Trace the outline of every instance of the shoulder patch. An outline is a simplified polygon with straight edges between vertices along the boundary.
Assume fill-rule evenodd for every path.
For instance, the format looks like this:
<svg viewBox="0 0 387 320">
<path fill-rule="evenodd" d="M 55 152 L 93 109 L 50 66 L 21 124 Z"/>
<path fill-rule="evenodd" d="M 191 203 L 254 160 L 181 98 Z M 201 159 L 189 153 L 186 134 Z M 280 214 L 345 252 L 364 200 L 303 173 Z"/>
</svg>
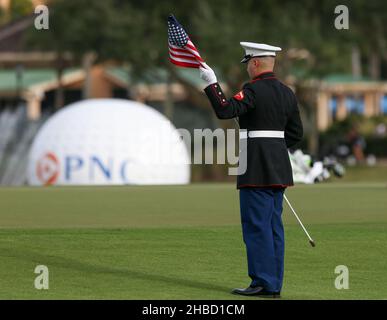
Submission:
<svg viewBox="0 0 387 320">
<path fill-rule="evenodd" d="M 234 97 L 235 99 L 240 101 L 244 99 L 244 94 L 243 90 L 234 95 Z"/>
</svg>

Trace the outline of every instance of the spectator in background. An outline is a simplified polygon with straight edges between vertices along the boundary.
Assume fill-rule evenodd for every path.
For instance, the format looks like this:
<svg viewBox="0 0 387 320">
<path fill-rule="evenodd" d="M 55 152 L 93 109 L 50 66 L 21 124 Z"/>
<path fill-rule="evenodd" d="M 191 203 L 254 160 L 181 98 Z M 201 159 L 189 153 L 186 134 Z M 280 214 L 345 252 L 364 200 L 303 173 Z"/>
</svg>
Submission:
<svg viewBox="0 0 387 320">
<path fill-rule="evenodd" d="M 375 132 L 377 136 L 382 138 L 386 136 L 387 130 L 387 128 L 385 124 L 383 123 L 381 123 L 376 126 Z"/>
<path fill-rule="evenodd" d="M 349 132 L 347 136 L 347 137 L 352 153 L 355 158 L 357 163 L 364 163 L 365 157 L 364 152 L 366 145 L 365 140 L 360 134 L 357 127 L 353 126 L 351 130 Z"/>
</svg>

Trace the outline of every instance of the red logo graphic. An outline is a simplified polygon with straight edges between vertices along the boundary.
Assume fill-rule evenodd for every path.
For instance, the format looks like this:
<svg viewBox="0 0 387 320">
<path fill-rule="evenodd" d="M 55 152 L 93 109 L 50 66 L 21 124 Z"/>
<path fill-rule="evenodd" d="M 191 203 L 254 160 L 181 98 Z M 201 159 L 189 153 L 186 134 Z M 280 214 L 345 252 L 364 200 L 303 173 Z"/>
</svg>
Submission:
<svg viewBox="0 0 387 320">
<path fill-rule="evenodd" d="M 56 181 L 59 175 L 60 170 L 60 166 L 59 161 L 55 155 L 54 153 L 48 152 L 37 162 L 37 166 L 36 171 L 38 179 L 42 182 L 43 185 L 47 186 L 55 184 Z"/>
<path fill-rule="evenodd" d="M 239 101 L 244 99 L 244 95 L 243 91 L 238 92 L 234 97 L 237 101 L 238 99 Z"/>
</svg>

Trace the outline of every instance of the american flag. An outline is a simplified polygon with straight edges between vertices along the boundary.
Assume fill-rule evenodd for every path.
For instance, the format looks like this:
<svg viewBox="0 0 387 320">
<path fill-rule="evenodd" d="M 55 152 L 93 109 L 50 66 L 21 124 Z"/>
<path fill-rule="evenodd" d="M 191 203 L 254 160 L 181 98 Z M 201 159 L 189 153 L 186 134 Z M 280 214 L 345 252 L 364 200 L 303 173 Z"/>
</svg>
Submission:
<svg viewBox="0 0 387 320">
<path fill-rule="evenodd" d="M 193 68 L 199 68 L 204 62 L 195 46 L 190 39 L 187 33 L 173 15 L 168 16 L 168 37 L 169 51 L 170 61 L 177 66 Z"/>
</svg>

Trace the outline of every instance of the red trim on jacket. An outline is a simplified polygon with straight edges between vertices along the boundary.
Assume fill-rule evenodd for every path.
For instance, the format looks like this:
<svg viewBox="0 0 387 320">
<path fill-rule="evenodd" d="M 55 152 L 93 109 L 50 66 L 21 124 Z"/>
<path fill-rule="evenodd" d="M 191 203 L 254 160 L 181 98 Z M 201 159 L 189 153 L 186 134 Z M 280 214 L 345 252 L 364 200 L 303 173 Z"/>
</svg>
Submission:
<svg viewBox="0 0 387 320">
<path fill-rule="evenodd" d="M 244 184 L 246 185 L 241 185 L 237 187 L 240 188 L 282 188 L 291 187 L 295 185 L 284 185 L 280 184 L 268 185 L 256 185 Z"/>
<path fill-rule="evenodd" d="M 258 74 L 258 75 L 254 77 L 255 78 L 251 80 L 250 83 L 253 83 L 260 80 L 272 79 L 276 79 L 276 78 L 273 71 L 265 71 Z M 262 75 L 266 75 L 264 74 L 273 74 L 273 76 L 264 78 L 261 78 Z"/>
<path fill-rule="evenodd" d="M 267 77 L 269 78 L 257 79 L 253 80 L 249 83 L 253 83 L 257 81 L 271 79 L 276 79 L 276 77 Z"/>
</svg>

